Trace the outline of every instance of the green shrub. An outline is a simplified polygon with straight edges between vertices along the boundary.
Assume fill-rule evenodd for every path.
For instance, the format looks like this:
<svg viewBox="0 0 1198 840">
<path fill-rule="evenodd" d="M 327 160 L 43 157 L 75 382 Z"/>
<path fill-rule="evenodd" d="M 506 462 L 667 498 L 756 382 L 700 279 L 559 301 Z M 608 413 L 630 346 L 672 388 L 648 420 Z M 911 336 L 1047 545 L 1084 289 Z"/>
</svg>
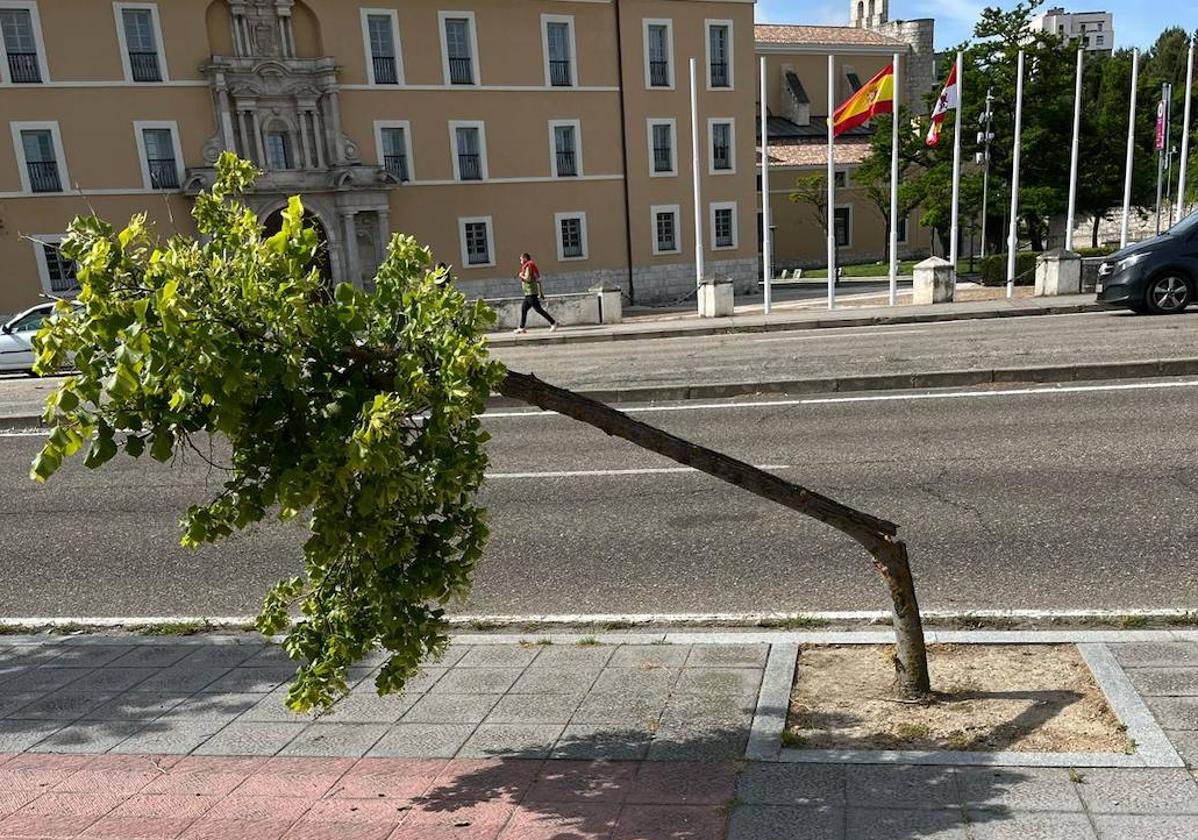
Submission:
<svg viewBox="0 0 1198 840">
<path fill-rule="evenodd" d="M 1081 248 L 1075 249 L 1076 253 L 1085 258 L 1108 256 L 1118 250 L 1117 246 L 1108 246 L 1093 248 Z"/>
<path fill-rule="evenodd" d="M 1001 286 L 1007 283 L 1007 266 L 1008 258 L 1007 254 L 994 254 L 986 257 L 979 263 L 979 272 L 980 282 L 986 286 Z M 1034 252 L 1017 252 L 1016 257 L 1016 285 L 1034 285 L 1035 266 L 1038 254 Z"/>
</svg>

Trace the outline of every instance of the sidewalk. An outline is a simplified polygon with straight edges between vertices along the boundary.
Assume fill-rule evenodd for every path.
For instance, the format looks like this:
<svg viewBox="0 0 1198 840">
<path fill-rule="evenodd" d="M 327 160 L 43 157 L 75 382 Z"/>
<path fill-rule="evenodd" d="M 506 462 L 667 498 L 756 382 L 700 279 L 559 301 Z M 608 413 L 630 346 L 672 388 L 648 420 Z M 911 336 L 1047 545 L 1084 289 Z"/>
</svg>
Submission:
<svg viewBox="0 0 1198 840">
<path fill-rule="evenodd" d="M 923 765 L 847 761 L 787 763 L 784 755 L 746 761 L 766 719 L 781 712 L 763 705 L 771 655 L 798 642 L 844 640 L 847 634 L 780 632 L 739 634 L 610 634 L 599 638 L 459 636 L 443 661 L 430 665 L 402 697 L 377 698 L 369 681 L 373 661 L 359 669 L 353 693 L 327 716 L 299 720 L 282 709 L 283 684 L 293 669 L 277 649 L 246 637 L 145 638 L 136 636 L 0 637 L 0 838 L 310 838 L 636 840 L 845 840 L 927 838 L 1192 839 L 1198 822 L 1198 790 L 1190 771 L 1179 767 L 1069 768 Z M 1178 750 L 1198 762 L 1198 632 L 1113 632 L 1077 635 L 1110 649 Z M 983 635 L 941 633 L 944 639 L 983 641 Z"/>
</svg>

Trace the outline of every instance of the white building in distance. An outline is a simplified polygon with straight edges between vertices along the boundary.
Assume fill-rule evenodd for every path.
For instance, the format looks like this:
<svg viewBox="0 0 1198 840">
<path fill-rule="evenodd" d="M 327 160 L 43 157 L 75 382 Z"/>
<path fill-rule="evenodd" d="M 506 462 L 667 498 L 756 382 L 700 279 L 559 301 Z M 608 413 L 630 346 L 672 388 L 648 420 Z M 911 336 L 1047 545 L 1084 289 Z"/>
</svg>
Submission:
<svg viewBox="0 0 1198 840">
<path fill-rule="evenodd" d="M 1104 11 L 1067 12 L 1063 7 L 1051 7 L 1039 19 L 1036 24 L 1041 31 L 1059 35 L 1069 41 L 1081 41 L 1087 50 L 1098 52 L 1111 52 L 1115 45 L 1115 34 L 1112 13 Z"/>
</svg>

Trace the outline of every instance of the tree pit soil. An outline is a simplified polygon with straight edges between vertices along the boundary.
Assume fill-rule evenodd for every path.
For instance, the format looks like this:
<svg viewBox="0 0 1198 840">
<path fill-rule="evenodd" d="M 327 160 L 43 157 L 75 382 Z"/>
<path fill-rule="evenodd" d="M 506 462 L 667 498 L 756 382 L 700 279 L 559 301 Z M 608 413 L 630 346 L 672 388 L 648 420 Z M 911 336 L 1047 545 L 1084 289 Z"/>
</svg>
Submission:
<svg viewBox="0 0 1198 840">
<path fill-rule="evenodd" d="M 935 700 L 923 705 L 895 700 L 892 646 L 844 646 L 804 646 L 800 651 L 783 742 L 785 747 L 807 749 L 1081 752 L 1124 753 L 1135 749 L 1074 645 L 934 645 L 927 647 Z"/>
</svg>

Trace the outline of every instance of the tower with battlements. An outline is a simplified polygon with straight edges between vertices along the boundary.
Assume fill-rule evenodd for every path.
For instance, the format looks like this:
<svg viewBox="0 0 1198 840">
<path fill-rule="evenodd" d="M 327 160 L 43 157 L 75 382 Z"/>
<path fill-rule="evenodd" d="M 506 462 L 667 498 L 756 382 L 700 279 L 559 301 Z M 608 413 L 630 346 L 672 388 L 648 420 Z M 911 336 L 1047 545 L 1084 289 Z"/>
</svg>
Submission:
<svg viewBox="0 0 1198 840">
<path fill-rule="evenodd" d="M 850 0 L 850 24 L 852 28 L 867 29 L 909 44 L 912 50 L 906 57 L 906 64 L 904 72 L 906 100 L 915 113 L 925 111 L 924 97 L 935 85 L 934 20 L 929 18 L 907 21 L 889 20 L 889 0 Z"/>
</svg>

